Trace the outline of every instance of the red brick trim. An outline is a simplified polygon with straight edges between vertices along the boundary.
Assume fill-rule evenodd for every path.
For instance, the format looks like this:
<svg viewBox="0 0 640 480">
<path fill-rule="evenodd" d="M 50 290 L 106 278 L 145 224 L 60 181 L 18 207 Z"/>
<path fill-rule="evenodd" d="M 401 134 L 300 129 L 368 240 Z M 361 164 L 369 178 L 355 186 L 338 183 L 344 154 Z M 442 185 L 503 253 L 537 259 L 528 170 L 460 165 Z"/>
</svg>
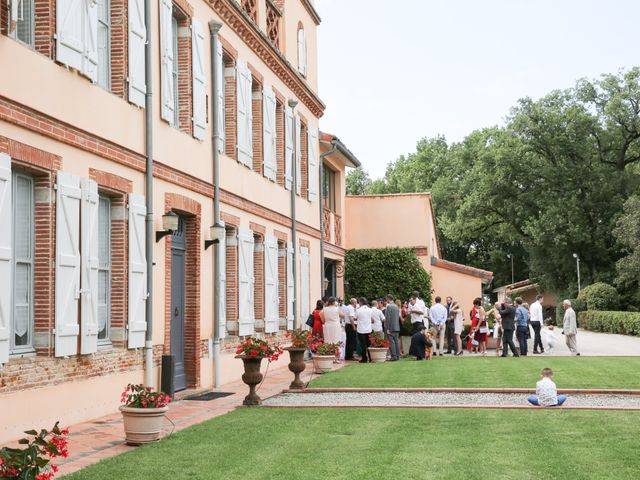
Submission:
<svg viewBox="0 0 640 480">
<path fill-rule="evenodd" d="M 237 140 L 237 71 L 235 67 L 229 59 L 223 57 L 224 69 L 224 94 L 225 98 L 224 102 L 225 114 L 225 138 L 224 153 L 229 157 L 233 159 L 237 159 L 236 145 Z"/>
<path fill-rule="evenodd" d="M 308 240 L 304 239 L 300 238 L 302 239 L 299 239 L 299 243 L 300 247 L 303 247 L 310 248 L 310 243 Z"/>
<path fill-rule="evenodd" d="M 31 146 L 0 135 L 0 151 L 8 154 L 14 159 L 28 164 L 32 166 L 54 172 L 60 169 L 62 161 L 60 156 L 39 149 Z"/>
<path fill-rule="evenodd" d="M 266 227 L 257 223 L 253 222 L 250 222 L 250 229 L 255 233 L 257 233 L 263 236 L 265 235 L 266 231 Z"/>
<path fill-rule="evenodd" d="M 192 134 L 193 101 L 192 94 L 192 46 L 191 29 L 190 29 L 193 10 L 190 5 L 182 0 L 174 0 L 174 5 L 184 3 L 183 7 L 179 8 L 186 13 L 186 17 L 178 19 L 178 56 L 177 60 L 178 64 L 178 125 L 180 130 L 190 135 Z"/>
<path fill-rule="evenodd" d="M 234 0 L 210 0 L 209 4 L 224 23 L 234 31 L 246 45 L 248 45 L 272 72 L 281 79 L 287 87 L 291 89 L 294 95 L 318 118 L 322 116 L 325 106 L 316 94 L 293 67 L 284 54 L 279 51 L 257 25 L 244 15 L 240 5 Z"/>
<path fill-rule="evenodd" d="M 257 82 L 262 85 L 264 82 L 264 77 L 251 63 L 247 62 L 247 66 L 253 77 L 254 83 Z"/>
<path fill-rule="evenodd" d="M 418 256 L 427 256 L 429 255 L 428 248 L 426 247 L 415 247 L 414 250 L 415 255 Z"/>
<path fill-rule="evenodd" d="M 480 269 L 433 257 L 432 256 L 431 261 L 432 265 L 437 267 L 465 274 L 481 278 L 484 281 L 489 282 L 493 277 L 493 272 L 488 271 Z"/>
<path fill-rule="evenodd" d="M 190 3 L 186 0 L 173 0 L 173 5 L 179 9 L 183 14 L 189 17 L 193 17 L 193 8 Z"/>
<path fill-rule="evenodd" d="M 133 193 L 133 186 L 132 181 L 126 178 L 107 172 L 90 168 L 89 171 L 89 178 L 93 179 L 100 185 L 108 189 L 126 193 Z"/>
<path fill-rule="evenodd" d="M 272 86 L 276 99 L 282 103 L 283 105 L 287 103 L 286 97 L 276 88 Z"/>
<path fill-rule="evenodd" d="M 222 221 L 224 221 L 226 226 L 232 226 L 239 227 L 240 223 L 240 217 L 225 212 L 221 212 L 220 215 Z"/>
<path fill-rule="evenodd" d="M 0 96 L 0 119 L 27 129 L 74 147 L 97 155 L 140 172 L 145 172 L 146 165 L 144 156 L 109 141 L 93 135 L 45 115 Z M 159 162 L 154 161 L 154 177 L 185 188 L 211 198 L 213 194 L 212 184 Z M 292 221 L 287 216 L 253 202 L 226 190 L 221 190 L 220 201 L 228 205 L 232 206 L 274 222 L 286 227 L 290 227 Z M 319 230 L 297 221 L 300 232 L 316 238 L 320 238 Z"/>
<path fill-rule="evenodd" d="M 274 236 L 279 240 L 283 242 L 286 242 L 288 239 L 288 234 L 285 232 L 280 231 L 278 230 L 274 230 Z"/>
<path fill-rule="evenodd" d="M 277 97 L 276 104 L 276 183 L 284 188 L 285 182 L 285 114 L 285 100 Z"/>
<path fill-rule="evenodd" d="M 35 50 L 39 53 L 49 58 L 54 59 L 54 37 L 56 30 L 56 2 L 51 0 L 35 0 Z"/>
<path fill-rule="evenodd" d="M 186 248 L 185 255 L 185 283 L 184 342 L 185 369 L 188 388 L 197 388 L 200 384 L 200 364 L 201 360 L 200 349 L 200 276 L 201 254 L 202 248 L 200 235 L 201 227 L 201 206 L 199 202 L 180 194 L 174 193 L 165 193 L 165 211 L 176 210 L 184 216 Z M 164 351 L 168 354 L 171 350 L 171 267 L 171 236 L 166 236 L 165 240 L 165 316 Z"/>
<path fill-rule="evenodd" d="M 254 81 L 252 87 L 252 96 L 251 100 L 252 116 L 252 146 L 253 150 L 252 167 L 253 171 L 261 175 L 262 175 L 263 171 L 263 94 L 261 85 L 260 85 Z"/>
<path fill-rule="evenodd" d="M 238 50 L 233 47 L 231 43 L 226 40 L 220 33 L 218 36 L 224 51 L 230 55 L 233 59 L 237 60 L 238 56 Z"/>
<path fill-rule="evenodd" d="M 309 123 L 307 117 L 302 113 L 298 111 L 296 111 L 296 116 L 297 114 L 300 118 L 302 124 L 306 126 Z"/>
<path fill-rule="evenodd" d="M 128 54 L 128 0 L 111 0 L 111 8 L 110 51 L 111 89 L 112 93 L 122 98 L 127 98 Z"/>
</svg>

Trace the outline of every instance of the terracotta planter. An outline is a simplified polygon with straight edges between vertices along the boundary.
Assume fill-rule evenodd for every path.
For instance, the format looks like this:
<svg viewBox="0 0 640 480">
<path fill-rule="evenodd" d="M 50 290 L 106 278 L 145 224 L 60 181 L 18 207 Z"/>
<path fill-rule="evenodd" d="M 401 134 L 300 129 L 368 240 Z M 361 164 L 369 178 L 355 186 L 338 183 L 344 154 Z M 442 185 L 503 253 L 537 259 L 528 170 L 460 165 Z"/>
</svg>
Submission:
<svg viewBox="0 0 640 480">
<path fill-rule="evenodd" d="M 333 367 L 333 363 L 336 358 L 335 355 L 315 355 L 314 353 L 313 358 L 315 373 L 321 374 L 331 371 Z"/>
<path fill-rule="evenodd" d="M 242 405 L 249 406 L 256 406 L 261 405 L 261 398 L 256 393 L 256 386 L 263 380 L 263 375 L 260 371 L 261 364 L 263 357 L 249 357 L 245 355 L 237 355 L 236 358 L 240 358 L 243 360 L 245 373 L 242 375 L 242 379 L 245 384 L 249 386 L 249 393 L 245 398 Z"/>
<path fill-rule="evenodd" d="M 122 413 L 126 439 L 126 443 L 130 445 L 140 445 L 154 442 L 159 440 L 164 416 L 169 407 L 167 406 L 160 408 L 136 408 L 121 406 L 119 408 Z"/>
<path fill-rule="evenodd" d="M 290 347 L 286 349 L 290 355 L 290 362 L 288 366 L 289 370 L 293 373 L 295 377 L 291 384 L 290 383 L 289 389 L 304 389 L 304 382 L 300 378 L 300 374 L 304 371 L 306 366 L 304 360 L 304 355 L 307 348 Z"/>
<path fill-rule="evenodd" d="M 369 351 L 372 363 L 382 363 L 386 362 L 387 358 L 387 356 L 388 348 L 375 348 L 369 347 Z"/>
</svg>

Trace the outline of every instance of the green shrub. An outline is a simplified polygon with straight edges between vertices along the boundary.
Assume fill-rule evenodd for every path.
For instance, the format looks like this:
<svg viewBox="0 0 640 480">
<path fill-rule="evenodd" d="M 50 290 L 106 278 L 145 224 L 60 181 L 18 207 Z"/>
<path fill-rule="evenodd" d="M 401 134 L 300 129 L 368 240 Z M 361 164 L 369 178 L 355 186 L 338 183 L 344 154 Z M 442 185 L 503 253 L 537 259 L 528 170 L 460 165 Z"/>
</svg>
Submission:
<svg viewBox="0 0 640 480">
<path fill-rule="evenodd" d="M 587 310 L 587 305 L 583 300 L 579 299 L 570 299 L 572 307 L 578 316 L 580 312 Z M 556 320 L 555 324 L 561 326 L 563 323 L 564 313 L 564 309 L 561 300 L 556 307 Z"/>
<path fill-rule="evenodd" d="M 609 311 L 616 310 L 620 305 L 620 296 L 614 286 L 612 286 L 603 282 L 598 282 L 583 288 L 577 298 L 586 302 L 587 310 L 594 310 Z"/>
<path fill-rule="evenodd" d="M 346 297 L 358 297 L 363 296 L 370 300 L 390 294 L 407 301 L 412 291 L 419 291 L 428 305 L 431 297 L 431 276 L 423 267 L 412 248 L 384 248 L 382 249 L 354 249 L 346 251 L 345 260 L 345 283 Z"/>
<path fill-rule="evenodd" d="M 613 333 L 625 335 L 640 336 L 640 313 L 634 312 L 610 311 L 600 311 L 590 310 L 581 312 L 579 316 L 579 323 L 580 327 L 589 330 L 599 332 Z"/>
</svg>

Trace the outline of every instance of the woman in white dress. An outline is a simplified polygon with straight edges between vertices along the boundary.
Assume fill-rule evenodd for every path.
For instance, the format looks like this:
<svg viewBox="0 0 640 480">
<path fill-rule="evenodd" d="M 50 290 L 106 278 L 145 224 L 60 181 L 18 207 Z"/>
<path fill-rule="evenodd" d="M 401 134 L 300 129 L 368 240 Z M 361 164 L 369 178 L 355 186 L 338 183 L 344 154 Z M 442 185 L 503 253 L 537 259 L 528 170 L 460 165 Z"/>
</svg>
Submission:
<svg viewBox="0 0 640 480">
<path fill-rule="evenodd" d="M 319 313 L 323 324 L 324 343 L 337 343 L 341 341 L 341 335 L 340 318 L 345 315 L 340 310 L 334 297 L 330 297 L 322 311 Z"/>
</svg>

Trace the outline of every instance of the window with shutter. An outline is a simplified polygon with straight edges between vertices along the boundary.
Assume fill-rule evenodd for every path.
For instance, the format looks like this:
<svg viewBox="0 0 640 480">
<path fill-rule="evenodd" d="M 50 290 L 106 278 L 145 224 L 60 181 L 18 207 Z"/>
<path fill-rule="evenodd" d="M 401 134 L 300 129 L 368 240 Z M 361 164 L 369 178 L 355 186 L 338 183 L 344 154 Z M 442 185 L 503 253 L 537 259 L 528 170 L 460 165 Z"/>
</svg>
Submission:
<svg viewBox="0 0 640 480">
<path fill-rule="evenodd" d="M 225 132 L 226 127 L 225 118 L 225 81 L 223 55 L 223 51 L 221 41 L 217 42 L 216 60 L 217 94 L 218 100 L 217 124 L 218 144 L 218 148 L 219 152 L 224 153 L 225 149 L 225 143 L 226 139 Z"/>
<path fill-rule="evenodd" d="M 307 140 L 308 154 L 308 200 L 312 202 L 316 200 L 319 186 L 318 155 L 318 131 L 310 127 L 307 130 L 307 134 L 308 142 Z"/>
<path fill-rule="evenodd" d="M 239 332 L 239 336 L 250 335 L 254 334 L 254 272 L 253 260 L 254 252 L 254 238 L 251 230 L 245 230 L 239 229 L 238 234 L 238 314 Z"/>
<path fill-rule="evenodd" d="M 99 0 L 97 8 L 97 58 L 98 64 L 97 83 L 102 87 L 108 90 L 112 89 L 111 88 L 110 47 L 111 22 L 110 21 L 110 0 Z"/>
<path fill-rule="evenodd" d="M 204 41 L 205 37 L 202 23 L 193 18 L 192 23 L 192 86 L 193 122 L 193 136 L 200 140 L 204 140 L 206 133 L 206 79 Z"/>
<path fill-rule="evenodd" d="M 89 78 L 93 82 L 98 82 L 99 59 L 98 46 L 98 26 L 99 8 L 97 0 L 83 0 L 83 10 L 84 14 L 82 20 L 83 40 L 84 48 L 82 66 L 81 72 Z M 109 13 L 107 10 L 107 18 Z"/>
<path fill-rule="evenodd" d="M 270 85 L 265 85 L 263 92 L 263 156 L 264 176 L 273 181 L 276 179 L 276 97 Z"/>
<path fill-rule="evenodd" d="M 146 316 L 147 291 L 146 278 L 145 221 L 146 214 L 145 199 L 142 195 L 129 194 L 129 219 L 128 223 L 129 247 L 128 251 L 129 259 L 128 294 L 128 348 L 139 348 L 144 346 L 146 326 Z"/>
<path fill-rule="evenodd" d="M 300 116 L 295 115 L 295 164 L 296 186 L 296 192 L 299 196 L 302 191 L 302 128 Z"/>
<path fill-rule="evenodd" d="M 292 242 L 287 242 L 286 273 L 287 291 L 286 295 L 287 301 L 286 315 L 287 323 L 287 329 L 291 331 L 294 327 L 294 286 L 293 263 L 293 246 Z"/>
<path fill-rule="evenodd" d="M 291 190 L 293 181 L 294 161 L 294 144 L 295 140 L 294 135 L 294 129 L 293 110 L 288 105 L 285 108 L 285 189 Z"/>
<path fill-rule="evenodd" d="M 55 276 L 55 356 L 59 357 L 77 354 L 77 348 L 79 331 L 78 318 L 78 301 L 80 297 L 80 209 L 81 193 L 79 177 L 65 172 L 58 172 L 57 176 L 56 207 L 56 253 Z"/>
<path fill-rule="evenodd" d="M 81 215 L 80 228 L 81 268 L 80 282 L 81 286 L 81 299 L 80 354 L 89 354 L 97 351 L 98 335 L 98 276 L 99 226 L 99 198 L 96 181 L 87 179 L 81 179 L 82 197 L 80 211 Z"/>
<path fill-rule="evenodd" d="M 216 257 L 216 262 L 220 265 L 219 272 L 219 281 L 220 288 L 217 294 L 216 320 L 217 328 L 217 333 L 219 338 L 225 338 L 226 334 L 226 279 L 227 275 L 226 268 L 226 229 L 225 232 L 225 236 L 216 247 L 217 256 Z"/>
<path fill-rule="evenodd" d="M 0 153 L 0 224 L 4 226 L 0 230 L 0 285 L 3 285 L 0 289 L 0 365 L 8 361 L 11 342 L 10 337 L 12 310 L 12 296 L 13 272 L 12 257 L 13 237 L 12 232 L 13 228 L 12 195 L 12 182 L 11 159 L 6 153 Z"/>
<path fill-rule="evenodd" d="M 32 47 L 35 47 L 35 9 L 34 0 L 10 0 L 9 32 L 18 40 Z"/>
<path fill-rule="evenodd" d="M 251 168 L 253 160 L 252 121 L 252 77 L 246 62 L 238 60 L 236 77 L 237 79 L 237 158 L 239 162 Z"/>
<path fill-rule="evenodd" d="M 161 117 L 173 125 L 177 125 L 176 119 L 177 113 L 176 105 L 177 101 L 177 97 L 175 94 L 174 71 L 177 58 L 175 55 L 174 40 L 174 18 L 172 12 L 172 0 L 160 0 L 160 38 L 161 60 L 161 92 L 162 102 Z"/>
<path fill-rule="evenodd" d="M 13 172 L 13 223 L 12 227 L 13 235 L 13 312 L 11 349 L 15 353 L 33 350 L 33 267 L 34 245 L 34 186 L 32 177 L 23 173 Z"/>
<path fill-rule="evenodd" d="M 306 40 L 304 28 L 299 27 L 298 32 L 297 44 L 298 50 L 298 71 L 305 77 L 307 73 L 307 61 Z"/>
<path fill-rule="evenodd" d="M 145 72 L 145 58 L 146 28 L 144 14 L 144 0 L 128 0 L 128 74 L 129 92 L 128 97 L 130 102 L 143 108 L 145 104 L 146 85 Z"/>
<path fill-rule="evenodd" d="M 176 17 L 172 15 L 171 20 L 171 40 L 172 60 L 171 64 L 172 66 L 171 75 L 172 97 L 173 103 L 172 107 L 173 117 L 171 122 L 172 126 L 179 126 L 179 82 L 178 75 L 179 77 L 178 46 L 178 21 Z"/>
<path fill-rule="evenodd" d="M 110 343 L 110 322 L 111 276 L 111 200 L 109 197 L 99 196 L 98 223 L 98 274 L 97 297 L 98 321 L 98 343 Z"/>
<path fill-rule="evenodd" d="M 265 236 L 264 243 L 264 278 L 265 286 L 264 297 L 265 313 L 264 317 L 265 323 L 265 333 L 274 333 L 278 331 L 278 244 L 277 237 Z"/>
<path fill-rule="evenodd" d="M 76 69 L 82 72 L 83 65 L 84 53 L 83 18 L 85 14 L 85 6 L 86 0 L 56 0 L 56 59 L 60 62 Z"/>
<path fill-rule="evenodd" d="M 299 272 L 300 276 L 300 306 L 302 318 L 306 319 L 311 312 L 310 307 L 310 287 L 309 289 L 310 273 L 309 250 L 307 247 L 300 247 L 300 268 Z"/>
</svg>

